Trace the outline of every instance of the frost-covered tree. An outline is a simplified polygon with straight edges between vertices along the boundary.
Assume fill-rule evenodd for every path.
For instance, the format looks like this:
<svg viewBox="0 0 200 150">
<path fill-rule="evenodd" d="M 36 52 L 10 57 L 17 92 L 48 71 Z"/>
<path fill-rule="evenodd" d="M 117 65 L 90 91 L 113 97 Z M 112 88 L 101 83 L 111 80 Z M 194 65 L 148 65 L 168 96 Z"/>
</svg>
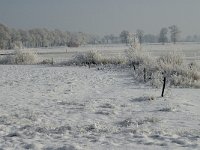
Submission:
<svg viewBox="0 0 200 150">
<path fill-rule="evenodd" d="M 88 37 L 88 44 L 97 44 L 101 43 L 101 39 L 100 38 L 98 35 L 93 35 L 91 33 Z"/>
<path fill-rule="evenodd" d="M 21 35 L 19 31 L 14 29 L 11 29 L 10 32 L 11 39 L 10 42 L 10 47 L 11 49 L 20 48 L 22 47 L 21 36 Z"/>
<path fill-rule="evenodd" d="M 62 46 L 64 43 L 65 42 L 61 39 L 65 36 L 64 35 L 61 30 L 57 29 L 55 29 L 53 33 L 54 35 L 54 45 L 57 46 Z"/>
<path fill-rule="evenodd" d="M 42 29 L 37 28 L 29 30 L 30 39 L 30 43 L 31 47 L 42 47 L 43 43 L 43 38 L 44 40 Z"/>
<path fill-rule="evenodd" d="M 167 41 L 168 43 L 168 36 L 167 38 L 168 29 L 166 28 L 162 28 L 160 31 L 159 38 L 159 42 L 163 44 L 164 45 Z"/>
<path fill-rule="evenodd" d="M 179 28 L 175 25 L 173 25 L 169 27 L 171 35 L 171 40 L 175 45 L 176 43 L 179 39 L 181 30 L 180 32 Z"/>
<path fill-rule="evenodd" d="M 136 34 L 139 41 L 140 45 L 143 43 L 144 35 L 144 31 L 139 29 L 136 31 Z"/>
<path fill-rule="evenodd" d="M 70 33 L 69 39 L 67 43 L 67 46 L 70 47 L 76 47 L 80 46 L 80 38 L 77 33 Z"/>
<path fill-rule="evenodd" d="M 77 35 L 79 40 L 80 45 L 82 45 L 86 44 L 87 40 L 87 34 L 86 34 L 82 32 L 80 32 L 76 33 L 79 35 Z"/>
<path fill-rule="evenodd" d="M 125 30 L 123 30 L 120 34 L 121 42 L 124 43 L 128 44 L 130 41 L 129 40 L 130 36 L 130 32 Z"/>
<path fill-rule="evenodd" d="M 4 25 L 0 24 L 0 49 L 9 49 L 17 47 L 23 47 L 21 46 L 28 47 L 45 47 L 52 46 L 50 47 L 57 46 L 65 46 L 67 45 L 71 47 L 72 46 L 79 46 L 83 44 L 98 44 L 103 42 L 103 41 L 99 36 L 95 35 L 88 34 L 81 32 L 68 32 L 66 31 L 64 32 L 58 29 L 52 30 L 54 31 L 43 28 L 36 28 L 28 30 L 22 30 L 10 29 Z M 111 44 L 115 41 L 119 42 L 119 37 L 115 37 L 114 35 L 108 35 L 108 39 Z M 128 40 L 128 36 L 126 36 L 126 44 L 129 39 Z"/>
<path fill-rule="evenodd" d="M 105 43 L 108 44 L 110 39 L 109 35 L 105 35 L 104 38 Z"/>
<path fill-rule="evenodd" d="M 20 28 L 19 32 L 21 39 L 21 43 L 22 41 L 23 46 L 28 47 L 29 47 L 29 43 L 30 39 L 28 31 L 22 30 Z"/>
<path fill-rule="evenodd" d="M 113 43 L 114 43 L 115 36 L 112 34 L 111 35 L 110 33 L 109 38 L 112 44 Z"/>
<path fill-rule="evenodd" d="M 11 37 L 11 42 L 20 41 L 21 39 L 21 37 L 20 32 L 14 29 L 11 29 L 10 33 Z"/>
<path fill-rule="evenodd" d="M 9 40 L 11 40 L 9 28 L 2 24 L 0 24 L 0 49 L 6 49 L 10 48 L 11 41 Z"/>
<path fill-rule="evenodd" d="M 151 34 L 145 34 L 144 37 L 144 42 L 149 43 L 154 43 L 158 42 L 158 36 Z"/>
<path fill-rule="evenodd" d="M 106 35 L 103 37 L 103 41 L 107 44 L 110 43 L 114 43 L 115 36 L 112 34 L 108 35 Z"/>
</svg>

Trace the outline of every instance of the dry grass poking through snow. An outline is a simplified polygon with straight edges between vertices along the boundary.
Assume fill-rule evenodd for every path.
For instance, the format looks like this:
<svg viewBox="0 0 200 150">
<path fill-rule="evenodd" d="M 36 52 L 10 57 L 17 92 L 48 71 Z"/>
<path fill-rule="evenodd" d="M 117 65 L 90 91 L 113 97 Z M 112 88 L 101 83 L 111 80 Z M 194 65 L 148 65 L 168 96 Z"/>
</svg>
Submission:
<svg viewBox="0 0 200 150">
<path fill-rule="evenodd" d="M 23 64 L 21 65 L 33 64 L 37 64 L 39 60 L 39 56 L 37 55 L 38 54 L 32 51 L 28 51 L 16 50 L 14 54 L 13 55 L 9 55 L 5 56 L 4 57 L 0 59 L 0 64 L 21 64 L 19 65 Z"/>
<path fill-rule="evenodd" d="M 71 60 L 64 64 L 69 65 L 89 65 L 87 66 L 106 65 L 110 64 L 113 65 L 122 65 L 128 67 L 133 67 L 135 79 L 139 82 L 142 82 L 155 87 L 161 87 L 163 83 L 163 76 L 167 76 L 167 82 L 169 86 L 182 87 L 189 87 L 200 88 L 200 67 L 194 62 L 187 64 L 184 60 L 184 56 L 174 52 L 163 55 L 157 58 L 153 58 L 148 52 L 141 49 L 137 49 L 131 48 L 125 51 L 125 57 L 120 56 L 116 57 L 107 57 L 103 56 L 97 51 L 91 51 L 83 53 L 79 53 Z"/>
<path fill-rule="evenodd" d="M 97 51 L 89 51 L 85 53 L 79 53 L 70 61 L 66 63 L 69 65 L 73 64 L 78 65 L 99 65 L 114 64 L 114 65 L 125 64 L 126 61 L 125 58 L 121 57 L 122 56 L 108 57 L 109 58 L 104 57 Z"/>
<path fill-rule="evenodd" d="M 125 51 L 125 57 L 121 56 L 117 56 L 107 57 L 103 56 L 100 52 L 96 51 L 90 51 L 83 53 L 79 53 L 71 60 L 65 63 L 60 64 L 73 65 L 86 65 L 90 66 L 101 65 L 122 65 L 128 67 L 133 67 L 135 79 L 139 82 L 144 82 L 149 85 L 156 87 L 161 87 L 163 80 L 163 75 L 167 76 L 167 81 L 168 85 L 172 86 L 181 87 L 189 87 L 200 88 L 200 67 L 197 63 L 193 62 L 187 64 L 184 60 L 184 56 L 176 53 L 175 52 L 163 55 L 157 58 L 152 58 L 152 56 L 142 49 L 138 49 L 131 48 Z M 27 51 L 17 50 L 13 55 L 9 55 L 4 57 L 0 59 L 0 64 L 38 64 L 39 62 L 39 57 L 36 53 L 31 51 Z M 44 60 L 39 64 L 53 64 L 53 60 Z"/>
<path fill-rule="evenodd" d="M 191 87 L 200 88 L 200 67 L 194 62 L 187 64 L 184 60 L 183 56 L 175 53 L 175 52 L 163 55 L 155 59 L 152 58 L 152 57 L 142 50 L 135 49 L 131 49 L 126 52 L 127 54 L 127 59 L 128 65 L 133 66 L 134 70 L 134 75 L 139 82 L 146 82 L 150 85 L 152 85 L 156 87 L 160 87 L 162 85 L 163 77 L 163 76 L 167 76 L 167 81 L 170 86 L 183 87 Z"/>
</svg>

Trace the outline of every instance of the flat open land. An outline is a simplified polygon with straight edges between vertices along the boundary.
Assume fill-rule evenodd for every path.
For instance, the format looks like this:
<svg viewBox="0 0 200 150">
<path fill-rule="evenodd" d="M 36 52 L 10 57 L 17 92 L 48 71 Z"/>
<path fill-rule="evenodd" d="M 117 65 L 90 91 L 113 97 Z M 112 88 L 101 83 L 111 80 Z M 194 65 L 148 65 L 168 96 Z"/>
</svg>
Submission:
<svg viewBox="0 0 200 150">
<path fill-rule="evenodd" d="M 20 149 L 71 150 L 78 149 L 82 150 L 95 149 L 153 149 L 200 149 L 200 89 L 166 88 L 166 95 L 164 98 L 160 97 L 162 90 L 140 84 L 134 80 L 131 69 L 118 67 L 93 67 L 89 69 L 88 67 L 68 66 L 32 65 L 0 65 L 0 131 L 0 149 Z M 187 56 L 198 61 L 200 53 L 198 47 L 194 47 Z M 118 47 L 118 51 L 122 52 L 127 47 Z M 112 46 L 110 53 L 115 49 Z M 154 48 L 151 52 L 157 52 Z M 67 48 L 60 48 L 64 51 Z M 53 53 L 57 49 L 52 49 Z M 68 53 L 72 52 L 71 48 Z M 196 52 L 193 57 L 194 50 Z"/>
</svg>

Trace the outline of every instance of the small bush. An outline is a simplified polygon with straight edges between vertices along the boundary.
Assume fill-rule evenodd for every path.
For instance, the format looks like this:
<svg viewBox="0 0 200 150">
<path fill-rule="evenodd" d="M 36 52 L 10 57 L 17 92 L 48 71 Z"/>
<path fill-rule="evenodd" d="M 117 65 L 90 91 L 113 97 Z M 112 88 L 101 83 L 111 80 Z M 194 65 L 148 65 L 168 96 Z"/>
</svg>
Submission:
<svg viewBox="0 0 200 150">
<path fill-rule="evenodd" d="M 38 55 L 34 52 L 28 51 L 24 52 L 19 50 L 17 51 L 16 52 L 14 56 L 16 65 L 17 64 L 33 64 L 37 63 L 38 59 Z"/>
<path fill-rule="evenodd" d="M 162 86 L 163 81 L 163 77 L 166 76 L 168 85 L 172 86 L 185 87 L 199 87 L 200 85 L 200 68 L 197 63 L 193 62 L 187 65 L 184 61 L 183 56 L 184 55 L 176 54 L 175 52 L 171 53 L 161 56 L 156 59 L 153 60 L 151 57 L 141 50 L 133 49 L 131 49 L 126 52 L 127 56 L 127 64 L 134 67 L 134 77 L 140 82 L 146 82 L 146 83 L 158 88 L 158 87 Z"/>
<path fill-rule="evenodd" d="M 198 83 L 200 80 L 200 76 L 199 72 L 197 72 L 193 70 L 187 70 L 189 69 L 185 70 L 184 70 L 182 74 L 172 74 L 170 78 L 171 78 L 171 80 L 170 84 L 175 86 L 186 87 L 197 87 Z"/>
<path fill-rule="evenodd" d="M 194 62 L 190 62 L 188 65 L 188 66 L 191 70 L 195 70 L 200 71 L 200 66 L 196 63 L 198 62 L 192 61 Z"/>
<path fill-rule="evenodd" d="M 9 55 L 5 56 L 0 59 L 0 64 L 14 64 L 15 62 L 15 60 L 13 56 Z"/>
<path fill-rule="evenodd" d="M 150 55 L 148 55 L 141 50 L 135 49 L 130 49 L 126 51 L 126 53 L 127 61 L 128 65 L 132 66 L 147 65 L 150 63 L 152 63 L 152 59 L 148 56 Z"/>
<path fill-rule="evenodd" d="M 97 64 L 101 63 L 99 61 L 101 57 L 101 56 L 98 52 L 90 51 L 89 52 L 83 53 L 78 53 L 72 61 L 72 63 L 76 64 L 77 65 L 86 65 L 93 64 Z"/>
<path fill-rule="evenodd" d="M 117 65 L 124 64 L 126 63 L 126 59 L 120 56 L 114 56 L 116 57 L 112 57 L 104 58 L 102 57 L 100 61 L 100 63 L 104 65 L 109 64 Z"/>
<path fill-rule="evenodd" d="M 79 47 L 80 45 L 81 44 L 77 42 L 79 41 L 69 41 L 67 44 L 68 47 Z"/>
<path fill-rule="evenodd" d="M 171 53 L 161 56 L 157 59 L 157 63 L 159 67 L 159 71 L 160 70 L 163 72 L 167 73 L 169 75 L 176 73 L 180 74 L 178 73 L 182 74 L 183 68 L 184 67 L 183 60 L 183 56 L 180 55 L 175 53 L 174 51 L 173 53 Z"/>
<path fill-rule="evenodd" d="M 41 60 L 40 64 L 53 64 L 53 60 L 51 59 L 46 59 L 42 61 Z"/>
<path fill-rule="evenodd" d="M 98 65 L 102 64 L 103 65 L 110 64 L 114 64 L 116 65 L 125 63 L 125 59 L 121 57 L 111 57 L 107 58 L 102 56 L 99 52 L 95 51 L 88 51 L 90 52 L 83 53 L 79 53 L 75 56 L 73 60 L 71 60 L 69 64 L 84 65 Z"/>
<path fill-rule="evenodd" d="M 157 61 L 160 66 L 164 68 L 165 66 L 166 64 L 166 66 L 171 65 L 172 67 L 178 65 L 182 65 L 183 63 L 183 56 L 175 53 L 176 52 L 174 52 L 164 55 L 160 56 Z"/>
<path fill-rule="evenodd" d="M 185 87 L 193 87 L 194 83 L 195 83 L 200 80 L 200 76 L 197 64 L 191 63 L 188 65 L 187 66 L 183 60 L 183 56 L 178 54 L 173 53 L 169 53 L 171 54 L 164 55 L 158 58 L 157 60 L 159 68 L 159 70 L 161 70 L 168 79 L 170 85 L 174 86 Z"/>
<path fill-rule="evenodd" d="M 38 55 L 36 53 L 29 51 L 24 52 L 20 50 L 16 50 L 18 51 L 15 51 L 14 55 L 10 55 L 3 57 L 0 61 L 1 64 L 34 64 L 38 62 Z"/>
</svg>

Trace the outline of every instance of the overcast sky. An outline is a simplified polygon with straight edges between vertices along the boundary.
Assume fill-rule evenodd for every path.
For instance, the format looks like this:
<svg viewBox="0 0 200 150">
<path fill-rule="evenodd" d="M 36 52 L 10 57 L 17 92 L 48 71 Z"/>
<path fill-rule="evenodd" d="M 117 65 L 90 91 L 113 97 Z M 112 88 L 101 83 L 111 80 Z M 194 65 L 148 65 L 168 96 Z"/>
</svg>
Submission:
<svg viewBox="0 0 200 150">
<path fill-rule="evenodd" d="M 93 33 L 102 35 L 111 33 L 118 34 L 125 29 L 133 32 L 140 28 L 146 32 L 155 34 L 159 33 L 161 27 L 167 27 L 173 24 L 177 25 L 181 30 L 183 35 L 190 34 L 200 34 L 200 0 L 0 0 L 0 22 L 10 27 L 16 28 L 27 29 L 38 27 L 45 27 L 51 29 L 57 28 L 62 30 L 75 31 L 81 31 L 89 33 Z"/>
</svg>

